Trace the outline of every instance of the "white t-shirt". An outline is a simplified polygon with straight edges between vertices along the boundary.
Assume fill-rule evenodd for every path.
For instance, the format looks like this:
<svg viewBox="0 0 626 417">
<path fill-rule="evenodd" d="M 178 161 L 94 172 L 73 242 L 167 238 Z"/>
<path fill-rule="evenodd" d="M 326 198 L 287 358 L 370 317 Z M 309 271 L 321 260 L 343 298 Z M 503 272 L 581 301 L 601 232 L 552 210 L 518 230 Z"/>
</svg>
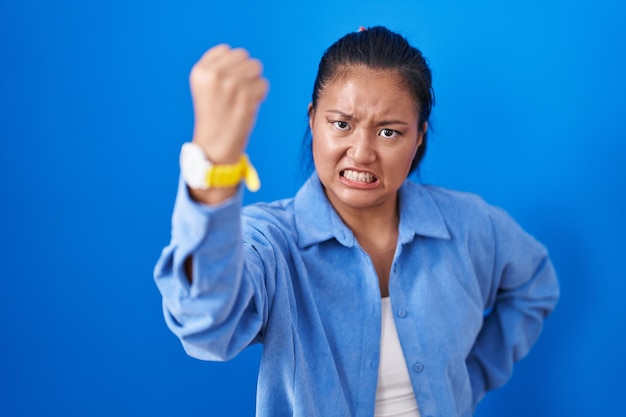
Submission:
<svg viewBox="0 0 626 417">
<path fill-rule="evenodd" d="M 421 417 L 415 398 L 404 356 L 401 347 L 392 313 L 390 298 L 386 297 L 382 299 L 381 345 L 378 380 L 376 395 L 375 417 Z"/>
</svg>

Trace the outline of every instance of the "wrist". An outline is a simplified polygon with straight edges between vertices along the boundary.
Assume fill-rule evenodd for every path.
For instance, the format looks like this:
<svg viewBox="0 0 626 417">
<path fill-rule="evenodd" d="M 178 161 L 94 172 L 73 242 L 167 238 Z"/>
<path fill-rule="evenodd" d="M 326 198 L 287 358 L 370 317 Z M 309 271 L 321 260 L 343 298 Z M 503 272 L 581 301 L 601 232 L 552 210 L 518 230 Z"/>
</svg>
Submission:
<svg viewBox="0 0 626 417">
<path fill-rule="evenodd" d="M 222 135 L 218 132 L 211 133 L 205 130 L 195 130 L 191 141 L 202 149 L 208 160 L 217 165 L 234 164 L 238 162 L 243 152 L 243 148 L 240 146 L 233 146 L 234 143 L 239 143 L 236 140 Z M 215 141 L 216 136 L 220 138 L 219 141 Z"/>
<path fill-rule="evenodd" d="M 188 142 L 181 147 L 180 160 L 180 165 L 182 176 L 188 186 L 192 189 L 202 190 L 213 189 L 222 189 L 235 188 L 243 181 L 251 192 L 257 191 L 260 186 L 260 182 L 256 171 L 246 155 L 238 155 L 237 162 L 224 164 L 218 164 L 208 158 L 202 147 L 197 144 Z"/>
</svg>

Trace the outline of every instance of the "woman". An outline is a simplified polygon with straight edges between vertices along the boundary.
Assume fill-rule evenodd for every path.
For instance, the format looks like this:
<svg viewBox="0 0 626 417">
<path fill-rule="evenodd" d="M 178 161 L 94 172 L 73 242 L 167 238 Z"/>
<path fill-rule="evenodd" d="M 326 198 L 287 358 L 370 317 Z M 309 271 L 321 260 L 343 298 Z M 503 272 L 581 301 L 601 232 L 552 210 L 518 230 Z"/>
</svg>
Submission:
<svg viewBox="0 0 626 417">
<path fill-rule="evenodd" d="M 558 283 L 545 249 L 503 212 L 472 195 L 414 183 L 406 179 L 424 155 L 432 100 L 431 73 L 421 53 L 400 36 L 380 26 L 345 35 L 323 54 L 308 111 L 315 171 L 293 199 L 241 208 L 241 180 L 256 188 L 253 167 L 242 156 L 260 104 L 268 89 L 259 63 L 242 50 L 221 45 L 210 49 L 193 68 L 190 78 L 195 117 L 193 144 L 185 144 L 181 156 L 182 177 L 174 210 L 172 239 L 155 268 L 155 280 L 163 296 L 166 322 L 191 356 L 207 360 L 228 360 L 252 343 L 264 343 L 257 392 L 257 416 L 470 416 L 485 392 L 507 382 L 514 362 L 525 356 L 540 333 L 544 318 L 552 311 L 558 298 Z"/>
</svg>

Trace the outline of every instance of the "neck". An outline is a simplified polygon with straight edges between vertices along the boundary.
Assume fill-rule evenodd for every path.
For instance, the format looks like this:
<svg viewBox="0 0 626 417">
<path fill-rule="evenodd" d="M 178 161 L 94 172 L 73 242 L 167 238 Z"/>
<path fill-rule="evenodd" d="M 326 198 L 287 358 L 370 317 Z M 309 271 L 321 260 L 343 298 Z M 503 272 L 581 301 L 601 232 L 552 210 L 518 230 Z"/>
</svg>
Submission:
<svg viewBox="0 0 626 417">
<path fill-rule="evenodd" d="M 370 248 L 379 250 L 384 249 L 389 246 L 395 248 L 397 238 L 399 219 L 398 203 L 396 198 L 389 202 L 380 206 L 364 209 L 333 205 L 335 209 L 346 225 L 351 229 L 360 245 L 367 250 Z"/>
</svg>

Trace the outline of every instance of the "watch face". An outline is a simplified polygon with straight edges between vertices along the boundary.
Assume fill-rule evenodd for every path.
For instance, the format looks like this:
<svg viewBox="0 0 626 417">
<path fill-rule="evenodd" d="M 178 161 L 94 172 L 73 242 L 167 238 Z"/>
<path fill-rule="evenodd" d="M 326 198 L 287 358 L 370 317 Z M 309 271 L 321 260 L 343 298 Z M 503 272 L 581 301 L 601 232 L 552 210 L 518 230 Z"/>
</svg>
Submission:
<svg viewBox="0 0 626 417">
<path fill-rule="evenodd" d="M 183 178 L 190 188 L 207 189 L 206 176 L 207 171 L 211 166 L 202 149 L 197 145 L 189 142 L 182 145 L 180 156 L 180 167 Z"/>
</svg>

